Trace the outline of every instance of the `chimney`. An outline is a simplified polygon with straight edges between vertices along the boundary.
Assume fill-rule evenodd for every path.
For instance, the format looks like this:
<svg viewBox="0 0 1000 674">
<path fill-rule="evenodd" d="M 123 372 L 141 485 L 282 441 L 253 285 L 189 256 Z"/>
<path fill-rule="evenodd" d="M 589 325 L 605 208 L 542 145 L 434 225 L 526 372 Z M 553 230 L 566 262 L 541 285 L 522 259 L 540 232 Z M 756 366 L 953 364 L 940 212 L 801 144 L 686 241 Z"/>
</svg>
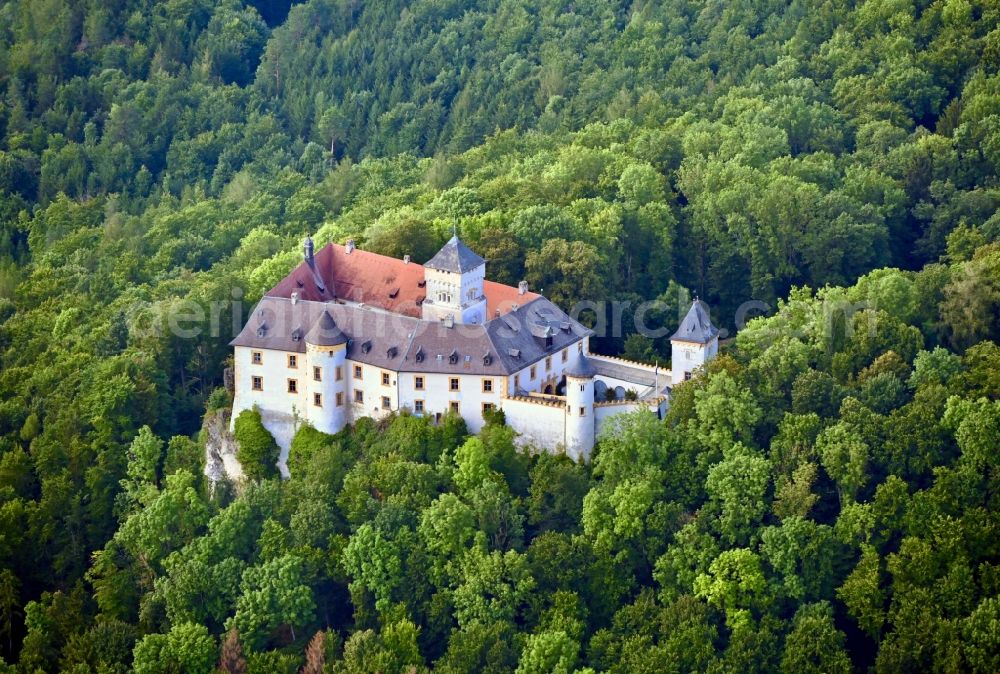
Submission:
<svg viewBox="0 0 1000 674">
<path fill-rule="evenodd" d="M 347 254 L 350 254 L 355 248 L 355 243 L 353 239 L 348 239 L 348 240 L 345 246 L 345 250 Z"/>
<path fill-rule="evenodd" d="M 297 291 L 293 291 L 290 296 L 291 304 L 293 305 L 297 304 L 297 303 L 299 299 L 299 292 Z"/>
<path fill-rule="evenodd" d="M 523 295 L 527 293 L 528 289 L 528 285 L 527 281 L 521 280 L 518 285 L 518 294 Z"/>
<path fill-rule="evenodd" d="M 444 318 L 444 326 L 447 328 L 454 328 L 454 319 L 453 315 L 449 314 Z"/>
<path fill-rule="evenodd" d="M 411 256 L 408 254 L 403 255 L 403 260 L 404 264 L 409 264 L 411 260 Z"/>
<path fill-rule="evenodd" d="M 303 248 L 304 258 L 306 262 L 312 265 L 314 260 L 314 246 L 311 237 L 307 236 L 304 241 Z"/>
</svg>

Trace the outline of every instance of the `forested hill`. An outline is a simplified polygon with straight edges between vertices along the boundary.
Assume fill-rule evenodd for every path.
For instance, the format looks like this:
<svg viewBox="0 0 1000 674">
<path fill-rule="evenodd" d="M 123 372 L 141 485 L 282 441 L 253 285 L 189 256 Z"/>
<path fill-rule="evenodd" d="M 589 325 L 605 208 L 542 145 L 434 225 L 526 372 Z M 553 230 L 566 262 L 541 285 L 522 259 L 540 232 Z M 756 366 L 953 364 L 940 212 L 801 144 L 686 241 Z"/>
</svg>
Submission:
<svg viewBox="0 0 1000 674">
<path fill-rule="evenodd" d="M 24 672 L 210 671 L 223 653 L 227 671 L 294 671 L 309 652 L 338 671 L 616 670 L 809 671 L 939 669 L 997 671 L 996 445 L 1000 326 L 1000 10 L 992 0 L 829 2 L 480 2 L 4 0 L 0 2 L 0 656 Z M 709 301 L 716 323 L 731 330 L 740 303 L 762 299 L 776 316 L 748 327 L 706 376 L 678 389 L 668 424 L 635 417 L 601 443 L 593 467 L 516 454 L 503 427 L 470 440 L 459 425 L 431 428 L 408 416 L 332 438 L 306 433 L 297 443 L 294 479 L 281 484 L 260 464 L 260 482 L 237 497 L 202 483 L 202 416 L 228 404 L 221 383 L 231 335 L 261 294 L 297 262 L 305 234 L 424 261 L 454 228 L 490 262 L 489 276 L 508 283 L 523 279 L 565 307 L 578 300 L 664 301 L 646 324 L 672 329 L 685 289 Z M 597 349 L 663 363 L 670 349 L 624 325 L 624 334 L 595 340 Z M 193 337 L 167 329 L 169 315 L 192 317 Z M 269 438 L 248 431 L 247 445 L 267 454 Z M 829 308 L 868 307 L 852 319 Z"/>
</svg>

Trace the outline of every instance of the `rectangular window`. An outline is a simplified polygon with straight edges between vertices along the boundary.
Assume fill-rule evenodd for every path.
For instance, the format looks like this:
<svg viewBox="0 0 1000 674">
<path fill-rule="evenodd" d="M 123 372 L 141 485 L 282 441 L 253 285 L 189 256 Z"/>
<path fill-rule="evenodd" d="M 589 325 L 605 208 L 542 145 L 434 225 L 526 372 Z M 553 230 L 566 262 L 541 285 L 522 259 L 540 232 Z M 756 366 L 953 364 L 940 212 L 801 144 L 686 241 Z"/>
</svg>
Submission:
<svg viewBox="0 0 1000 674">
<path fill-rule="evenodd" d="M 551 356 L 545 358 L 545 368 L 546 372 L 552 371 L 551 370 Z"/>
<path fill-rule="evenodd" d="M 515 390 L 519 388 L 520 386 L 520 381 L 519 374 L 514 375 L 514 386 Z"/>
<path fill-rule="evenodd" d="M 564 348 L 561 353 L 561 359 L 563 363 L 566 363 L 568 359 L 568 348 Z"/>
<path fill-rule="evenodd" d="M 314 406 L 318 407 L 322 407 L 322 394 L 318 393 L 314 393 L 313 398 L 313 402 Z"/>
<path fill-rule="evenodd" d="M 263 378 L 260 376 L 252 376 L 252 389 L 255 391 L 263 391 Z"/>
<path fill-rule="evenodd" d="M 532 365 L 529 371 L 529 379 L 533 381 L 536 377 L 536 366 Z"/>
<path fill-rule="evenodd" d="M 389 372 L 382 372 L 381 373 L 381 382 L 383 386 L 389 386 L 391 381 Z"/>
<path fill-rule="evenodd" d="M 391 404 L 389 396 L 382 396 L 381 403 L 382 409 L 387 410 L 391 409 Z"/>
<path fill-rule="evenodd" d="M 482 391 L 485 393 L 493 393 L 493 378 L 484 378 L 482 381 Z"/>
<path fill-rule="evenodd" d="M 364 394 L 362 390 L 354 390 L 354 401 L 357 403 L 364 403 Z"/>
<path fill-rule="evenodd" d="M 582 353 L 583 351 L 583 342 L 581 341 L 582 342 L 578 342 L 578 348 L 577 346 L 578 353 Z"/>
<path fill-rule="evenodd" d="M 455 413 L 459 413 L 459 402 L 457 401 L 451 401 L 450 404 L 450 410 Z"/>
<path fill-rule="evenodd" d="M 362 366 L 360 365 L 356 365 L 355 364 L 353 373 L 354 379 L 358 379 L 358 380 L 362 379 Z"/>
<path fill-rule="evenodd" d="M 421 415 L 424 411 L 424 400 L 414 400 L 414 412 Z"/>
<path fill-rule="evenodd" d="M 289 354 L 287 357 L 288 368 L 293 369 L 297 368 L 297 356 L 293 354 Z"/>
<path fill-rule="evenodd" d="M 314 381 L 322 381 L 322 369 L 317 366 L 313 366 L 313 377 Z"/>
<path fill-rule="evenodd" d="M 253 351 L 251 357 L 252 364 L 258 365 L 262 364 L 262 352 L 258 351 Z"/>
<path fill-rule="evenodd" d="M 585 411 L 585 407 L 581 407 L 583 406 L 579 407 L 579 415 L 581 416 L 585 416 L 586 412 Z"/>
<path fill-rule="evenodd" d="M 414 376 L 414 390 L 424 390 L 424 376 Z"/>
<path fill-rule="evenodd" d="M 449 381 L 449 387 L 450 391 L 460 391 L 459 377 L 452 377 Z"/>
<path fill-rule="evenodd" d="M 335 380 L 337 381 L 341 381 L 343 377 L 342 368 L 341 366 L 336 366 L 335 371 Z"/>
<path fill-rule="evenodd" d="M 336 406 L 339 407 L 343 406 L 344 398 L 343 393 L 341 392 L 337 392 L 336 395 Z"/>
<path fill-rule="evenodd" d="M 692 374 L 690 371 L 686 371 L 684 374 L 684 380 L 687 381 L 691 379 Z"/>
<path fill-rule="evenodd" d="M 493 412 L 495 405 L 489 402 L 482 403 L 482 411 L 484 416 L 489 413 Z"/>
<path fill-rule="evenodd" d="M 298 392 L 297 389 L 297 379 L 287 379 L 287 389 L 288 393 L 294 394 Z"/>
<path fill-rule="evenodd" d="M 579 386 L 579 390 L 582 392 L 586 391 L 585 390 L 585 386 L 584 384 L 580 384 Z"/>
</svg>

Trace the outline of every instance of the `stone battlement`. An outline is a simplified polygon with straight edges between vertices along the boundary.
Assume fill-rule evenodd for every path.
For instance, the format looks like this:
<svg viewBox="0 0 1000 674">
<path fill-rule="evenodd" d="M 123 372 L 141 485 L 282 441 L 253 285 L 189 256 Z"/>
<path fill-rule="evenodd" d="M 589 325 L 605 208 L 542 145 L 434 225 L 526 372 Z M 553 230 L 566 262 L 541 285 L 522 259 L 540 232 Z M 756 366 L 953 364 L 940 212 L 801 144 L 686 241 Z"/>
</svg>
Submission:
<svg viewBox="0 0 1000 674">
<path fill-rule="evenodd" d="M 631 367 L 644 369 L 654 373 L 656 366 L 618 357 L 599 354 L 588 354 L 587 357 L 593 360 L 604 360 L 617 363 Z M 665 368 L 661 367 L 661 374 L 663 374 Z"/>
<path fill-rule="evenodd" d="M 513 395 L 504 397 L 504 400 L 509 400 L 529 403 L 541 406 L 561 408 L 565 406 L 565 402 L 561 400 L 554 400 L 543 398 L 536 396 L 527 396 Z"/>
</svg>

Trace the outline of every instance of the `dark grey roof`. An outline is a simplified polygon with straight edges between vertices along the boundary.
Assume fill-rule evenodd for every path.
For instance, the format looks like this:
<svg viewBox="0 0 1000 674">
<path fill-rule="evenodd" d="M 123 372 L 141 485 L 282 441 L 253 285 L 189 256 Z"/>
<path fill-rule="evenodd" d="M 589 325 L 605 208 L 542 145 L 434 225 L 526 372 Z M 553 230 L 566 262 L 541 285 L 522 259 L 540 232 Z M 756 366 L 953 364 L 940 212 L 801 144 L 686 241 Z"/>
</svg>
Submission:
<svg viewBox="0 0 1000 674">
<path fill-rule="evenodd" d="M 485 260 L 473 251 L 455 235 L 423 266 L 428 268 L 459 273 L 469 271 L 481 265 L 485 264 Z"/>
<path fill-rule="evenodd" d="M 564 374 L 569 377 L 586 378 L 592 377 L 596 374 L 596 370 L 591 363 L 590 359 L 581 355 L 571 366 L 564 371 Z"/>
<path fill-rule="evenodd" d="M 343 344 L 348 341 L 346 335 L 341 331 L 332 317 L 329 311 L 324 311 L 319 318 L 313 325 L 306 335 L 306 343 L 313 344 L 319 346 L 331 346 Z"/>
<path fill-rule="evenodd" d="M 530 302 L 500 317 L 486 323 L 485 328 L 508 372 L 515 372 L 547 356 L 558 352 L 592 332 L 570 317 L 544 297 L 538 297 Z"/>
<path fill-rule="evenodd" d="M 676 332 L 672 335 L 671 340 L 679 340 L 704 344 L 712 340 L 719 332 L 717 328 L 712 325 L 707 305 L 696 299 Z"/>
<path fill-rule="evenodd" d="M 265 296 L 257 305 L 240 334 L 230 344 L 236 346 L 296 352 L 305 352 L 305 343 L 322 333 L 327 320 L 334 324 L 331 332 L 339 332 L 348 345 L 347 358 L 394 371 L 494 375 L 512 374 L 578 341 L 590 332 L 544 298 L 538 298 L 521 307 L 483 325 L 456 325 L 449 327 L 437 321 L 426 321 L 408 316 L 355 305 L 334 302 L 292 301 L 287 298 Z"/>
<path fill-rule="evenodd" d="M 656 374 L 645 369 L 622 363 L 595 358 L 590 360 L 591 367 L 595 370 L 595 374 L 629 382 L 637 385 L 652 386 L 656 385 Z M 667 376 L 661 376 L 661 381 L 666 381 Z"/>
</svg>

